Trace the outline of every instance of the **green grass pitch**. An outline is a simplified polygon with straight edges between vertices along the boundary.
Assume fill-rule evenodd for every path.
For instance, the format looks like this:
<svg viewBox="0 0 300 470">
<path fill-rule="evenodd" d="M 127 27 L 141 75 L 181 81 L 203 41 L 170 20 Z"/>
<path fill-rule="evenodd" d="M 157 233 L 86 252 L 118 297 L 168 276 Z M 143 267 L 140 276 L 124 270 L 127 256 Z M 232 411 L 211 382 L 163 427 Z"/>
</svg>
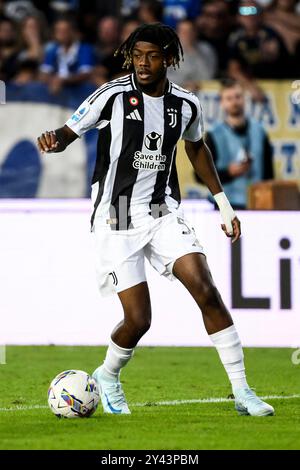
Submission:
<svg viewBox="0 0 300 470">
<path fill-rule="evenodd" d="M 245 348 L 245 357 L 248 381 L 260 396 L 277 395 L 283 398 L 268 400 L 275 408 L 277 416 L 260 418 L 239 416 L 234 409 L 233 402 L 173 404 L 163 405 L 157 402 L 176 400 L 180 401 L 207 398 L 227 398 L 231 390 L 224 371 L 214 348 L 181 348 L 143 347 L 137 348 L 135 355 L 122 374 L 122 380 L 129 404 L 145 403 L 145 406 L 131 406 L 132 414 L 128 416 L 103 415 L 101 404 L 95 415 L 88 419 L 57 419 L 47 407 L 47 391 L 49 383 L 56 374 L 63 370 L 72 368 L 85 370 L 91 373 L 103 360 L 105 347 L 7 347 L 7 365 L 0 365 L 0 449 L 128 449 L 159 450 L 184 449 L 300 449 L 300 398 L 284 398 L 300 394 L 300 365 L 293 365 L 291 358 L 293 349 L 265 349 Z"/>
</svg>

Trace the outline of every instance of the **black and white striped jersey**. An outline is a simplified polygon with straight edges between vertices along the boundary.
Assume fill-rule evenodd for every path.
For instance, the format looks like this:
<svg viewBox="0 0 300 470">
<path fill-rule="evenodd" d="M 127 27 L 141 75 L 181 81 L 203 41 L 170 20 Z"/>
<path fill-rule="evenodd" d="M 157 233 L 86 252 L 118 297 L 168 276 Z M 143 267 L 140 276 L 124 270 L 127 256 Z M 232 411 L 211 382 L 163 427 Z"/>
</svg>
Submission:
<svg viewBox="0 0 300 470">
<path fill-rule="evenodd" d="M 202 112 L 198 98 L 193 94 L 168 81 L 164 95 L 160 97 L 152 97 L 142 92 L 135 80 L 134 73 L 123 77 L 109 82 L 101 87 L 85 100 L 78 109 L 66 123 L 78 136 L 92 128 L 99 128 L 99 134 L 96 164 L 92 184 L 92 199 L 94 203 L 94 212 L 92 218 L 99 217 L 114 230 L 125 230 L 141 226 L 148 220 L 162 216 L 178 208 L 180 203 L 180 194 L 175 160 L 177 143 L 181 138 L 190 141 L 199 141 L 203 135 Z"/>
</svg>

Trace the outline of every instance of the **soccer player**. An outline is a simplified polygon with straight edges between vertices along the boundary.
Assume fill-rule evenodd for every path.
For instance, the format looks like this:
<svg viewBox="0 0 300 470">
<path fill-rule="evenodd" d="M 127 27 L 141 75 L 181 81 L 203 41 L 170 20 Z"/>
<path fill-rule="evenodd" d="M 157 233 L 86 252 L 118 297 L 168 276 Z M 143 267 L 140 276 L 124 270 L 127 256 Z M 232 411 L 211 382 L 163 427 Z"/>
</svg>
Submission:
<svg viewBox="0 0 300 470">
<path fill-rule="evenodd" d="M 129 361 L 139 340 L 149 330 L 151 319 L 151 307 L 144 265 L 145 257 L 160 274 L 171 279 L 178 278 L 196 301 L 202 313 L 206 330 L 216 348 L 230 380 L 235 398 L 235 407 L 240 414 L 262 416 L 275 414 L 273 407 L 262 401 L 247 384 L 241 343 L 230 315 L 213 281 L 202 246 L 198 242 L 194 231 L 185 220 L 180 205 L 180 195 L 175 162 L 176 146 L 179 139 L 184 139 L 186 152 L 196 172 L 212 193 L 219 208 L 224 223 L 221 227 L 233 243 L 241 236 L 240 223 L 223 191 L 209 151 L 203 139 L 202 110 L 197 97 L 167 80 L 167 67 L 177 67 L 184 53 L 174 29 L 159 23 L 139 26 L 119 48 L 115 54 L 124 56 L 124 68 L 133 68 L 133 73 L 105 84 L 88 97 L 62 128 L 42 134 L 37 140 L 41 152 L 60 152 L 90 128 L 99 128 L 99 140 L 92 190 L 94 209 L 91 220 L 91 229 L 95 238 L 98 285 L 102 294 L 117 293 L 124 310 L 124 319 L 117 325 L 112 333 L 104 362 L 93 374 L 99 385 L 104 412 L 116 414 L 130 414 L 120 379 L 120 371 Z"/>
</svg>

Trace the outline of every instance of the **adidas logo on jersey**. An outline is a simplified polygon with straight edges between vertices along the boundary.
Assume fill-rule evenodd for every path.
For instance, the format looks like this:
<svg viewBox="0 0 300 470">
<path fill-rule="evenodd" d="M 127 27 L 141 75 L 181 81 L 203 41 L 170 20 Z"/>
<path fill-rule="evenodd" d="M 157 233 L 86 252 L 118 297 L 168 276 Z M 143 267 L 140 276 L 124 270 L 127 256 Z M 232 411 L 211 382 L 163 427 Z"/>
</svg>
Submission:
<svg viewBox="0 0 300 470">
<path fill-rule="evenodd" d="M 126 116 L 126 119 L 142 121 L 142 119 L 138 110 L 136 108 L 135 110 L 131 112 L 131 113 Z"/>
</svg>

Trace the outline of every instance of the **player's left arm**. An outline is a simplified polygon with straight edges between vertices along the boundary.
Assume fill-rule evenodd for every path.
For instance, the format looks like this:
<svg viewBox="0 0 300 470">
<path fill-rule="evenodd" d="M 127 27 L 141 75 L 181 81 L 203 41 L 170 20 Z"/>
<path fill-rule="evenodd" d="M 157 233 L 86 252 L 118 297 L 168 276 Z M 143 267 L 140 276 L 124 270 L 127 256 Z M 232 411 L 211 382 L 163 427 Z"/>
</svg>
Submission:
<svg viewBox="0 0 300 470">
<path fill-rule="evenodd" d="M 198 176 L 208 188 L 214 197 L 220 211 L 224 224 L 222 224 L 222 228 L 228 237 L 232 237 L 232 242 L 237 241 L 241 234 L 241 227 L 240 222 L 230 204 L 224 192 L 210 151 L 203 138 L 199 139 L 201 140 L 195 142 L 187 140 L 185 140 L 185 149 L 189 159 L 193 166 L 195 171 Z"/>
</svg>

